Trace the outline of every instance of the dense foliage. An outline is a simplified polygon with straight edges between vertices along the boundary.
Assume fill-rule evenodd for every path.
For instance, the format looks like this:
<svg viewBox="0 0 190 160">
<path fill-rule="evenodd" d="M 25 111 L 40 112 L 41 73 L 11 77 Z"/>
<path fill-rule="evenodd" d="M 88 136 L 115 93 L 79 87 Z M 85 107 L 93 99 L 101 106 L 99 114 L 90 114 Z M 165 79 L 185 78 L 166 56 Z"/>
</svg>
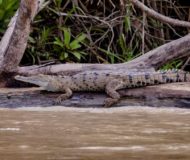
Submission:
<svg viewBox="0 0 190 160">
<path fill-rule="evenodd" d="M 41 64 L 49 62 L 64 62 L 111 63 L 126 62 L 142 54 L 174 39 L 176 39 L 188 33 L 188 31 L 184 28 L 177 28 L 170 25 L 161 23 L 147 16 L 143 18 L 141 10 L 134 8 L 128 1 L 124 8 L 120 3 L 120 1 L 98 1 L 86 0 L 82 1 L 78 0 L 72 1 L 52 0 L 48 6 L 36 17 L 33 23 L 32 31 L 26 52 L 22 64 Z M 156 1 L 146 0 L 146 5 L 165 15 L 182 20 L 188 20 L 189 9 L 182 6 L 173 0 L 163 1 Z M 18 0 L 0 0 L 0 27 L 1 36 L 5 29 L 11 16 L 13 15 L 18 4 Z M 176 61 L 165 66 L 166 68 L 177 67 L 181 66 L 182 61 Z M 143 29 L 144 31 L 144 45 L 143 42 Z"/>
<path fill-rule="evenodd" d="M 15 12 L 18 7 L 18 0 L 0 0 L 0 35 L 2 36 L 4 32 L 11 17 Z"/>
</svg>

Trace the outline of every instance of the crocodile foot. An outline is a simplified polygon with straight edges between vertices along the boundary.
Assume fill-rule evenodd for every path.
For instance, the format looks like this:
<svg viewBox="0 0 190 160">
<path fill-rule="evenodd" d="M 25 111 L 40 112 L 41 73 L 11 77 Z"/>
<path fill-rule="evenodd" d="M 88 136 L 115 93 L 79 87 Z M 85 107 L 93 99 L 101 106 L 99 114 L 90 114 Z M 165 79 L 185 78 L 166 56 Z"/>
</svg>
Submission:
<svg viewBox="0 0 190 160">
<path fill-rule="evenodd" d="M 104 107 L 111 107 L 111 106 L 119 101 L 119 99 L 113 98 L 106 98 L 104 102 Z"/>
<path fill-rule="evenodd" d="M 55 105 L 60 105 L 63 100 L 60 96 L 54 100 L 52 104 Z"/>
</svg>

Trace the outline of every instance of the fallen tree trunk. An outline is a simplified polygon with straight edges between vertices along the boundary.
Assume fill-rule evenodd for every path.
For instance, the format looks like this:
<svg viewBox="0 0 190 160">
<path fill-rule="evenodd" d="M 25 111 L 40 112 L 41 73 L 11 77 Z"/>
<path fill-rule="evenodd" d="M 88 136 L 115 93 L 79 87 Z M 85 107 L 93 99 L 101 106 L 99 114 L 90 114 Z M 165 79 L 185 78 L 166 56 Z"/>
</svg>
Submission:
<svg viewBox="0 0 190 160">
<path fill-rule="evenodd" d="M 186 35 L 186 36 L 163 45 L 129 62 L 120 64 L 68 64 L 64 64 L 45 66 L 21 67 L 18 69 L 18 73 L 27 75 L 43 73 L 44 74 L 66 74 L 69 72 L 70 74 L 88 70 L 97 70 L 110 69 L 112 70 L 123 69 L 127 71 L 129 69 L 150 69 L 152 68 L 157 69 L 163 65 L 173 60 L 184 57 L 190 56 L 190 34 Z"/>
</svg>

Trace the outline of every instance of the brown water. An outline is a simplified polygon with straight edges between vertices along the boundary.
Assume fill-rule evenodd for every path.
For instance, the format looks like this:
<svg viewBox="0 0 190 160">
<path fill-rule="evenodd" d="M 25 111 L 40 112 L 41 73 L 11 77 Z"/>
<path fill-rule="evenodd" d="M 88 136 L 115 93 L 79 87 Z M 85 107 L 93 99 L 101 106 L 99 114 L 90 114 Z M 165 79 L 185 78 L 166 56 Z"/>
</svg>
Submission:
<svg viewBox="0 0 190 160">
<path fill-rule="evenodd" d="M 143 108 L 139 107 L 129 108 L 124 107 L 111 109 L 81 109 L 58 107 L 52 107 L 50 108 L 37 108 L 17 109 L 13 110 L 5 109 L 0 109 L 0 160 L 65 160 L 69 159 L 100 160 L 174 160 L 190 160 L 190 110 L 184 109 L 168 108 L 170 109 L 152 108 Z"/>
</svg>

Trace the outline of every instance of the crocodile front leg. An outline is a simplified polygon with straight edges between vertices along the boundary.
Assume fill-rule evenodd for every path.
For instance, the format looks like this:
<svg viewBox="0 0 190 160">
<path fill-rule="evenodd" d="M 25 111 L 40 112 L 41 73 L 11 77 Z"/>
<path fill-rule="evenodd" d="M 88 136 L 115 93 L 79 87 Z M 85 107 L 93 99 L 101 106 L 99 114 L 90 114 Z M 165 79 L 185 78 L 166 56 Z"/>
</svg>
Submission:
<svg viewBox="0 0 190 160">
<path fill-rule="evenodd" d="M 60 95 L 54 102 L 54 104 L 59 104 L 63 101 L 71 97 L 73 93 L 71 89 L 69 88 L 68 88 L 64 89 L 64 91 L 65 93 Z"/>
<path fill-rule="evenodd" d="M 123 88 L 124 84 L 122 80 L 115 79 L 115 80 L 110 81 L 106 86 L 105 90 L 106 92 L 111 98 L 106 98 L 105 103 L 104 107 L 105 105 L 105 107 L 109 107 L 118 102 L 120 98 L 120 94 L 116 91 L 119 89 Z"/>
</svg>

